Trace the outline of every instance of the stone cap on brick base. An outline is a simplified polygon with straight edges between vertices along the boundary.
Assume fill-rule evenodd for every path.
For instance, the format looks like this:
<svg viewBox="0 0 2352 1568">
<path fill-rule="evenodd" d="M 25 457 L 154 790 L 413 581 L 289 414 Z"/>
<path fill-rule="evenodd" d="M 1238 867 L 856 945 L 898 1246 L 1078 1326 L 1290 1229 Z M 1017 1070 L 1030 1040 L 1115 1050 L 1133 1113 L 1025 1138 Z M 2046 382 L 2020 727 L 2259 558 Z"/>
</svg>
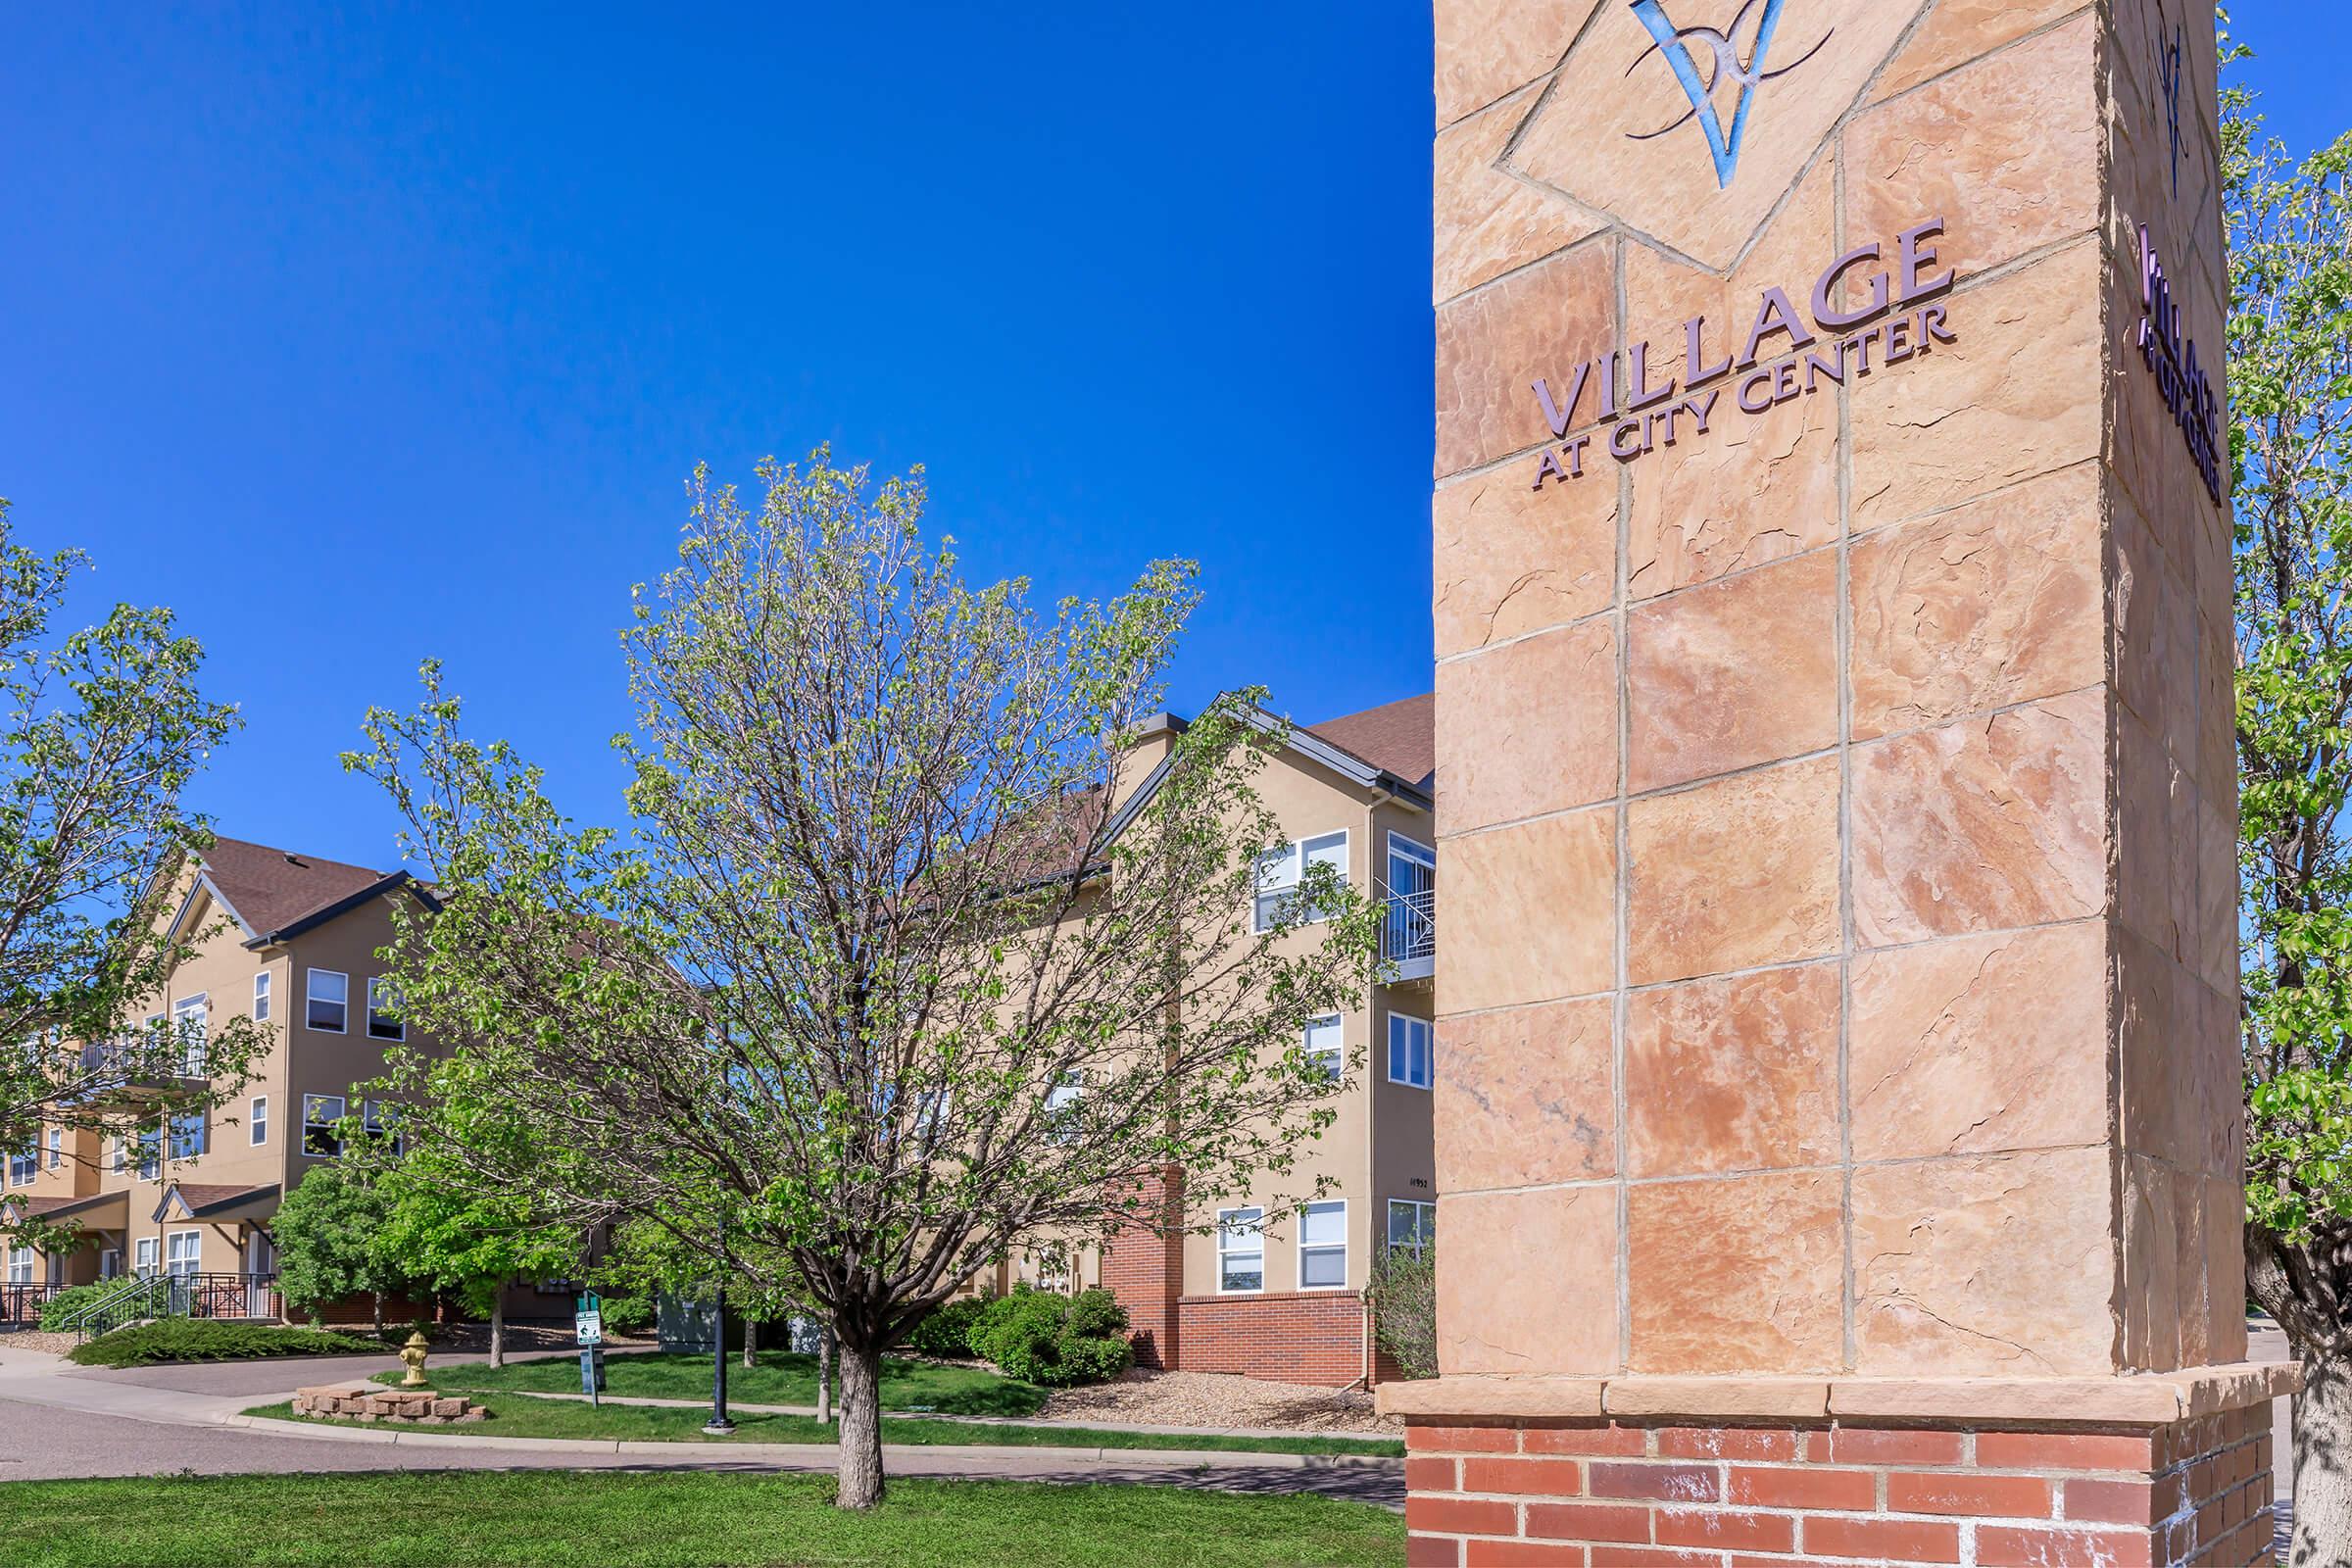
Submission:
<svg viewBox="0 0 2352 1568">
<path fill-rule="evenodd" d="M 1414 1421 L 1443 1422 L 1488 1418 L 1587 1419 L 1604 1415 L 1646 1418 L 1826 1420 L 1840 1418 L 1884 1422 L 2025 1422 L 2039 1425 L 2166 1425 L 2259 1403 L 2299 1391 L 2302 1376 L 2295 1364 L 2248 1362 L 2109 1378 L 1918 1378 L 1454 1376 L 1382 1384 L 1375 1394 L 1379 1412 Z"/>
</svg>

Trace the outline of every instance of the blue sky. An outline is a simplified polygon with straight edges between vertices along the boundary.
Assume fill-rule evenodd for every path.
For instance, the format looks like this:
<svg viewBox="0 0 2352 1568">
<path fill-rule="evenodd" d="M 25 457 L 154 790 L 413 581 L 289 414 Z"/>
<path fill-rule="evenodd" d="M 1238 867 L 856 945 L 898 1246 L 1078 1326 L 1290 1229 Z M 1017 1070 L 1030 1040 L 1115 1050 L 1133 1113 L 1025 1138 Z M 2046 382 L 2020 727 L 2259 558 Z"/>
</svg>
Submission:
<svg viewBox="0 0 2352 1568">
<path fill-rule="evenodd" d="M 100 564 L 84 597 L 172 603 L 211 652 L 209 686 L 248 718 L 201 789 L 224 830 L 348 859 L 389 864 L 394 825 L 378 797 L 336 765 L 368 703 L 407 704 L 419 658 L 441 656 L 480 733 L 504 733 L 548 765 L 560 800 L 582 817 L 609 818 L 618 778 L 605 742 L 627 719 L 615 640 L 630 587 L 672 562 L 684 475 L 698 459 L 747 481 L 754 460 L 825 442 L 884 469 L 928 465 L 935 527 L 957 535 L 974 575 L 1029 574 L 1044 597 L 1115 593 L 1153 556 L 1199 558 L 1207 597 L 1178 669 L 1177 707 L 1253 681 L 1308 721 L 1426 688 L 1429 678 L 1428 17 L 1423 4 L 1254 3 L 1182 6 L 560 8 L 464 18 L 420 7 L 20 7 L 0 37 L 0 486 L 30 542 L 85 545 Z M 2304 142 L 2352 121 L 2297 0 L 2243 0 L 2237 28 L 2266 49 L 2267 107 Z"/>
</svg>

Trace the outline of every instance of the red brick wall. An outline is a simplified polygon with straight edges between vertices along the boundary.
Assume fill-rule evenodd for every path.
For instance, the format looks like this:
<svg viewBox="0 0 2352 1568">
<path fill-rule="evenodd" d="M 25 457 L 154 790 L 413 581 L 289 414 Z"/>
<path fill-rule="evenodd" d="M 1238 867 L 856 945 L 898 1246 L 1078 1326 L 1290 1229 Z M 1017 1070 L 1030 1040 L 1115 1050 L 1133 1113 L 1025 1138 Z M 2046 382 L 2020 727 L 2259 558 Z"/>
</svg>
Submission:
<svg viewBox="0 0 2352 1568">
<path fill-rule="evenodd" d="M 1185 1371 L 1228 1372 L 1292 1383 L 1343 1387 L 1363 1377 L 1364 1312 L 1357 1293 L 1334 1291 L 1313 1293 L 1186 1297 L 1178 1302 L 1182 1354 L 1178 1365 Z"/>
<path fill-rule="evenodd" d="M 1169 1166 L 1157 1175 L 1136 1178 L 1127 1189 L 1145 1222 L 1117 1229 L 1104 1246 L 1101 1261 L 1101 1281 L 1127 1309 L 1138 1365 L 1170 1368 L 1178 1364 L 1179 1333 L 1177 1301 L 1182 1290 L 1182 1233 L 1184 1177 L 1181 1167 Z"/>
<path fill-rule="evenodd" d="M 2044 1432 L 1827 1427 L 1802 1430 L 1582 1424 L 1417 1426 L 1408 1429 L 1408 1564 L 1418 1568 L 1566 1564 L 1587 1568 L 1685 1565 L 1695 1568 L 1792 1568 L 1801 1563 L 1974 1564 L 1982 1568 L 2045 1568 L 2091 1563 L 2121 1568 L 2240 1568 L 2272 1562 L 2271 1413 L 2267 1404 L 2158 1429 Z"/>
</svg>

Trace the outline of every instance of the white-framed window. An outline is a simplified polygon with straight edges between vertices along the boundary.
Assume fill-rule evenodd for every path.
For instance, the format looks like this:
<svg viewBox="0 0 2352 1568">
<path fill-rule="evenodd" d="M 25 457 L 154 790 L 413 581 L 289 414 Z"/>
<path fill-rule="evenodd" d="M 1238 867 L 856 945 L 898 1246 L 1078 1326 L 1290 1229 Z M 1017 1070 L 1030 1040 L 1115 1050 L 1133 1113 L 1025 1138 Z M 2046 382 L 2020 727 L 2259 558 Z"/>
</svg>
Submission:
<svg viewBox="0 0 2352 1568">
<path fill-rule="evenodd" d="M 128 1167 L 127 1140 L 118 1135 L 112 1141 L 111 1166 L 114 1173 L 119 1174 L 124 1173 Z"/>
<path fill-rule="evenodd" d="M 1076 1069 L 1062 1073 L 1054 1086 L 1049 1090 L 1045 1106 L 1045 1120 L 1049 1136 L 1065 1141 L 1075 1136 L 1079 1105 L 1084 1094 L 1083 1074 Z"/>
<path fill-rule="evenodd" d="M 174 1160 L 183 1160 L 197 1157 L 209 1152 L 209 1121 L 206 1112 L 197 1110 L 172 1115 L 170 1122 L 169 1157 Z"/>
<path fill-rule="evenodd" d="M 367 983 L 367 1033 L 369 1038 L 396 1042 L 405 1040 L 405 1022 L 400 1014 L 398 992 L 388 976 L 369 977 Z"/>
<path fill-rule="evenodd" d="M 256 971 L 253 983 L 253 993 L 251 1016 L 257 1022 L 270 1021 L 272 1009 L 272 973 L 268 970 Z"/>
<path fill-rule="evenodd" d="M 1264 1284 L 1263 1257 L 1263 1208 L 1252 1206 L 1218 1210 L 1217 1239 L 1219 1294 L 1243 1294 L 1262 1292 Z"/>
<path fill-rule="evenodd" d="M 63 1158 L 62 1146 L 62 1128 L 52 1128 L 47 1132 L 47 1164 L 50 1169 L 57 1169 L 61 1167 Z"/>
<path fill-rule="evenodd" d="M 249 1112 L 249 1146 L 262 1147 L 267 1143 L 270 1117 L 270 1101 L 267 1095 L 251 1098 Z"/>
<path fill-rule="evenodd" d="M 179 1076 L 190 1078 L 204 1076 L 206 1069 L 206 1042 L 209 1007 L 207 995 L 200 993 L 176 1001 L 172 1007 L 172 1020 L 179 1057 Z"/>
<path fill-rule="evenodd" d="M 397 1153 L 405 1152 L 405 1136 L 400 1129 L 400 1114 L 398 1105 L 381 1101 L 368 1100 L 363 1104 L 363 1126 L 371 1138 L 380 1140 L 389 1137 L 393 1152 Z"/>
<path fill-rule="evenodd" d="M 160 1176 L 163 1145 L 162 1135 L 158 1129 L 148 1128 L 142 1130 L 138 1136 L 137 1175 L 140 1180 L 155 1180 Z"/>
<path fill-rule="evenodd" d="M 1259 858 L 1256 875 L 1256 895 L 1253 912 L 1253 932 L 1263 934 L 1287 915 L 1309 865 L 1330 864 L 1342 885 L 1347 882 L 1348 870 L 1348 833 L 1344 831 L 1305 839 Z M 1305 916 L 1311 921 L 1322 916 L 1310 909 Z"/>
<path fill-rule="evenodd" d="M 36 1177 L 38 1164 L 38 1152 L 36 1146 L 27 1146 L 24 1150 L 13 1152 L 7 1158 L 7 1179 L 9 1185 L 21 1187 L 30 1185 Z"/>
<path fill-rule="evenodd" d="M 343 1152 L 342 1144 L 337 1125 L 346 1113 L 346 1099 L 340 1096 L 305 1095 L 303 1099 L 303 1154 L 313 1157 L 337 1157 Z"/>
<path fill-rule="evenodd" d="M 1348 1270 L 1347 1227 L 1347 1200 L 1337 1200 L 1307 1203 L 1300 1214 L 1298 1245 L 1299 1290 L 1345 1289 Z"/>
<path fill-rule="evenodd" d="M 1310 1066 L 1329 1079 L 1339 1079 L 1345 1075 L 1344 1020 L 1339 1014 L 1308 1021 L 1304 1028 L 1303 1048 Z"/>
<path fill-rule="evenodd" d="M 134 1273 L 141 1278 L 153 1277 L 159 1271 L 161 1244 L 159 1237 L 141 1237 L 134 1240 Z"/>
<path fill-rule="evenodd" d="M 165 1272 L 176 1276 L 189 1276 L 199 1272 L 202 1230 L 190 1229 L 167 1233 Z"/>
<path fill-rule="evenodd" d="M 347 1033 L 349 990 L 347 973 L 312 968 L 307 971 L 305 1023 L 308 1028 L 317 1032 Z"/>
<path fill-rule="evenodd" d="M 16 1246 L 8 1250 L 6 1267 L 7 1283 L 11 1285 L 32 1285 L 35 1279 L 35 1251 L 30 1246 Z"/>
<path fill-rule="evenodd" d="M 1391 1200 L 1388 1203 L 1388 1247 L 1392 1252 L 1405 1252 L 1417 1258 L 1424 1256 L 1428 1248 L 1434 1244 L 1436 1205 L 1433 1201 Z"/>
<path fill-rule="evenodd" d="M 1388 1078 L 1392 1082 L 1423 1089 L 1431 1088 L 1433 1081 L 1433 1030 L 1429 1021 L 1391 1011 L 1388 1021 Z"/>
<path fill-rule="evenodd" d="M 100 1278 L 108 1280 L 118 1278 L 122 1272 L 122 1253 L 120 1249 L 109 1249 L 101 1250 L 99 1260 Z"/>
</svg>

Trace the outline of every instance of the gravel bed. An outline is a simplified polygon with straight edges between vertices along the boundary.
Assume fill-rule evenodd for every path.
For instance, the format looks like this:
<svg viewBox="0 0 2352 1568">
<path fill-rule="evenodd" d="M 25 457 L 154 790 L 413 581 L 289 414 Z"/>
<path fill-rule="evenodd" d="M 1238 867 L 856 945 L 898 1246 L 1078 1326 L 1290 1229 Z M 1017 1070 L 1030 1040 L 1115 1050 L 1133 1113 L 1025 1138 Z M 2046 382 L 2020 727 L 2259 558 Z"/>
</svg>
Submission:
<svg viewBox="0 0 2352 1568">
<path fill-rule="evenodd" d="M 1264 1381 L 1235 1375 L 1137 1370 L 1111 1383 L 1053 1392 L 1039 1414 L 1042 1420 L 1086 1419 L 1159 1425 L 1215 1428 L 1247 1428 L 1308 1433 L 1334 1431 L 1402 1431 L 1402 1421 L 1376 1415 L 1369 1393 Z"/>
<path fill-rule="evenodd" d="M 25 1349 L 63 1355 L 74 1348 L 79 1342 L 75 1335 L 61 1333 L 48 1333 L 33 1330 L 0 1334 L 0 1348 Z"/>
</svg>

